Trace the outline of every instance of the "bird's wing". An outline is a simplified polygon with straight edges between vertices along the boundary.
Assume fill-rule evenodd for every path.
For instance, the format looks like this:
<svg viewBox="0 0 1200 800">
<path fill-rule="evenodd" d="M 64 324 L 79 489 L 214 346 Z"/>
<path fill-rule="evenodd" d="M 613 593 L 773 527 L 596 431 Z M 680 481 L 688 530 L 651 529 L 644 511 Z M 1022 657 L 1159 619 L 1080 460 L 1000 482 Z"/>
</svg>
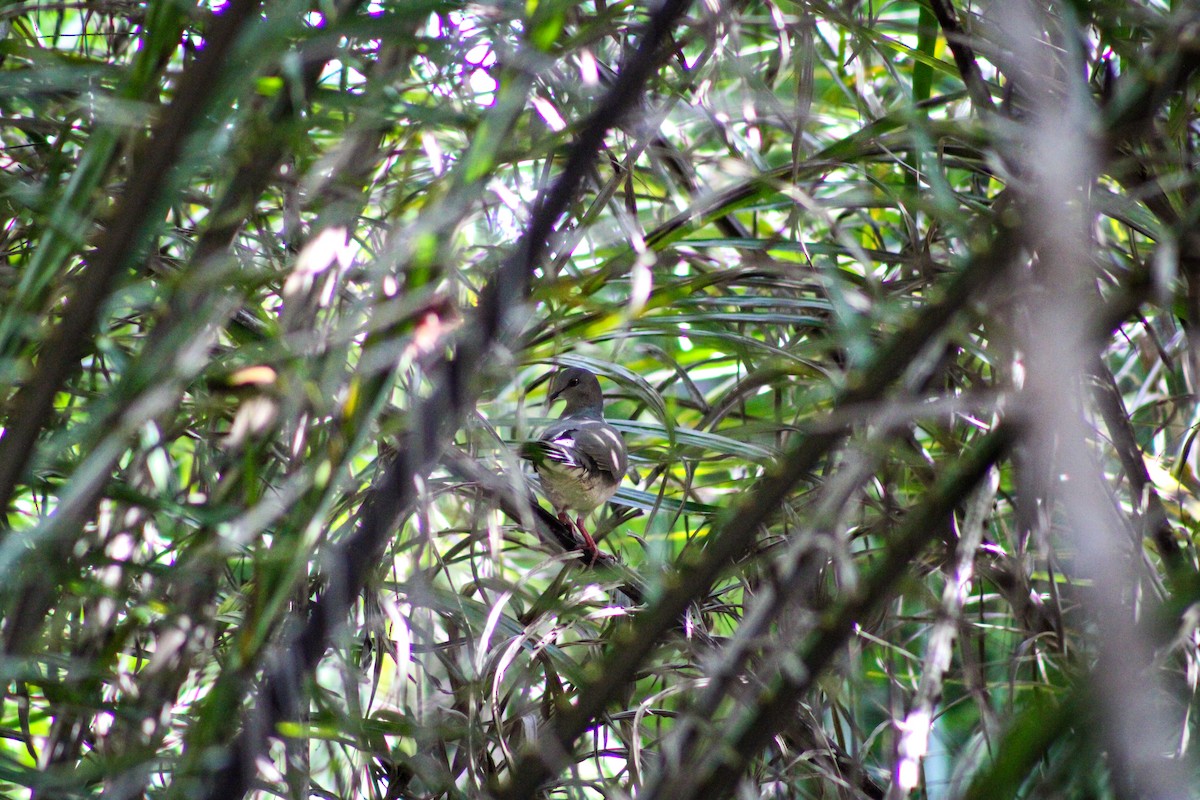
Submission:
<svg viewBox="0 0 1200 800">
<path fill-rule="evenodd" d="M 619 482 L 627 470 L 627 458 L 625 446 L 619 434 L 613 427 L 602 421 L 583 420 L 562 421 L 548 428 L 538 442 L 525 442 L 521 448 L 521 456 L 537 464 L 549 461 L 567 466 L 599 471 L 613 482 Z"/>
<path fill-rule="evenodd" d="M 625 445 L 618 431 L 603 421 L 587 421 L 580 424 L 575 436 L 575 446 L 589 457 L 600 470 L 612 476 L 614 481 L 619 482 L 624 476 L 627 470 L 627 457 Z"/>
</svg>

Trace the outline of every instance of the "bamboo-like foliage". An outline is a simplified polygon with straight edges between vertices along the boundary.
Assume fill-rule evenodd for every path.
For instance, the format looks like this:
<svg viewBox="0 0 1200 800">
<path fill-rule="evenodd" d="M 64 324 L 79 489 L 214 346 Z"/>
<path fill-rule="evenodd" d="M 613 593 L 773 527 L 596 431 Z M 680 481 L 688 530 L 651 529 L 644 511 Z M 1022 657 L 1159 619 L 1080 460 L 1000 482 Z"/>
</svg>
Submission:
<svg viewBox="0 0 1200 800">
<path fill-rule="evenodd" d="M 1200 6 L 1143 2 L 840 3 L 731 0 L 463 2 L 459 0 L 17 3 L 0 5 L 0 667 L 0 794 L 17 797 L 612 798 L 1189 797 L 1200 783 L 1192 743 L 1200 644 L 1195 382 L 1200 374 L 1200 179 L 1195 166 Z M 549 417 L 542 378 L 560 364 L 598 373 L 634 466 L 614 501 L 592 520 L 606 555 L 592 564 L 537 496 L 515 452 Z"/>
</svg>

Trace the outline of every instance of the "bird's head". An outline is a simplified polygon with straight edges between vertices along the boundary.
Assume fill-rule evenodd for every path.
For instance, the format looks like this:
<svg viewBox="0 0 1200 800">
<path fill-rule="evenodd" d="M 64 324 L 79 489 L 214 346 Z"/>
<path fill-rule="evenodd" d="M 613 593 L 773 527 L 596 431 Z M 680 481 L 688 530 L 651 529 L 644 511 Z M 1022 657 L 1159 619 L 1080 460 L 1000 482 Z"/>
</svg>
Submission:
<svg viewBox="0 0 1200 800">
<path fill-rule="evenodd" d="M 585 369 L 577 367 L 568 367 L 557 371 L 552 378 L 547 398 L 548 407 L 558 400 L 563 400 L 566 404 L 562 416 L 570 416 L 585 413 L 602 414 L 603 404 L 603 394 L 598 380 L 595 375 Z"/>
</svg>

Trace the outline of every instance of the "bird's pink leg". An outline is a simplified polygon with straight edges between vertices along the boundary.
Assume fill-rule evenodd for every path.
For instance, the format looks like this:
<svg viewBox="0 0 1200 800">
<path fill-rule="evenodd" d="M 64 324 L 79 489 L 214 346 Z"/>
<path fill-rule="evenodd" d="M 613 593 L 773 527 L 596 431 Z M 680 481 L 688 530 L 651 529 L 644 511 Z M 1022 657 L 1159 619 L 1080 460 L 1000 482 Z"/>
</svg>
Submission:
<svg viewBox="0 0 1200 800">
<path fill-rule="evenodd" d="M 583 550 L 589 557 L 589 563 L 594 564 L 599 557 L 599 550 L 593 538 L 584 526 L 583 517 L 579 515 L 575 522 L 576 528 L 583 538 L 584 544 Z"/>
<path fill-rule="evenodd" d="M 565 511 L 558 513 L 558 520 L 569 528 L 572 528 L 579 534 L 583 541 L 582 551 L 588 556 L 589 564 L 594 564 L 598 559 L 600 554 L 597 546 L 590 534 L 584 526 L 582 516 L 577 517 L 573 522 Z"/>
</svg>

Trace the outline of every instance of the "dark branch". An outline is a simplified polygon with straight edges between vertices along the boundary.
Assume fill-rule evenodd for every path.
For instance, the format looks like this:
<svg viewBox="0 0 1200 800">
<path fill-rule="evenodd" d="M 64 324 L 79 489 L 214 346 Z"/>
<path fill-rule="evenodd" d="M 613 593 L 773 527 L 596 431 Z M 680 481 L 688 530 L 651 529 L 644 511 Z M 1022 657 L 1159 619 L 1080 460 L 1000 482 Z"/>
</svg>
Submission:
<svg viewBox="0 0 1200 800">
<path fill-rule="evenodd" d="M 969 42 L 969 38 L 963 31 L 956 17 L 952 3 L 948 0 L 930 0 L 930 6 L 943 32 L 969 95 L 976 108 L 982 111 L 994 111 L 994 104 L 989 90 L 976 61 L 974 52 Z"/>
<path fill-rule="evenodd" d="M 1012 434 L 1007 425 L 988 433 L 975 449 L 951 469 L 946 471 L 921 504 L 909 514 L 905 522 L 890 539 L 886 552 L 862 590 L 842 601 L 797 658 L 804 668 L 793 673 L 781 673 L 759 696 L 755 704 L 738 722 L 730 746 L 720 748 L 704 767 L 695 769 L 680 779 L 687 784 L 668 787 L 662 794 L 675 800 L 729 796 L 747 763 L 764 748 L 771 739 L 794 721 L 796 701 L 805 693 L 854 633 L 855 624 L 872 613 L 890 596 L 893 588 L 927 544 L 933 539 L 939 526 L 976 487 L 990 468 L 1003 458 L 1011 442 Z"/>
<path fill-rule="evenodd" d="M 78 370 L 92 336 L 101 309 L 115 287 L 118 274 L 143 247 L 156 219 L 154 211 L 193 128 L 204 119 L 205 111 L 221 83 L 219 76 L 242 29 L 256 14 L 261 4 L 255 0 L 231 0 L 214 19 L 203 50 L 181 77 L 176 97 L 142 146 L 129 173 L 134 177 L 119 200 L 105 235 L 77 277 L 63 317 L 44 345 L 37 371 L 12 400 L 0 446 L 0 511 L 6 515 L 16 488 L 23 477 L 41 431 L 50 421 L 56 395 L 65 381 Z"/>
<path fill-rule="evenodd" d="M 659 640 L 685 612 L 689 605 L 706 593 L 723 570 L 743 556 L 753 544 L 761 526 L 774 515 L 795 487 L 843 437 L 842 430 L 826 430 L 801 437 L 789 450 L 775 473 L 763 479 L 744 501 L 725 513 L 702 551 L 693 551 L 667 586 L 661 598 L 616 635 L 594 680 L 577 688 L 576 702 L 553 720 L 534 745 L 515 765 L 510 783 L 495 793 L 498 798 L 510 800 L 532 796 L 592 723 L 635 676 Z M 910 326 L 891 339 L 869 364 L 851 375 L 834 408 L 841 408 L 880 399 L 887 389 L 979 290 L 1003 274 L 1016 249 L 1011 230 L 1004 229 L 991 250 L 978 258 L 953 280 L 941 301 L 926 307 Z"/>
<path fill-rule="evenodd" d="M 609 128 L 637 103 L 645 84 L 662 57 L 663 44 L 668 41 L 671 29 L 690 5 L 690 0 L 667 0 L 652 15 L 640 41 L 610 91 L 584 125 L 569 154 L 562 173 L 537 203 L 528 230 L 481 293 L 474 318 L 458 341 L 453 356 L 431 365 L 429 371 L 435 389 L 412 409 L 410 427 L 398 443 L 397 454 L 363 505 L 356 530 L 337 546 L 330 555 L 321 590 L 299 635 L 279 647 L 280 658 L 267 668 L 259 702 L 255 704 L 240 735 L 229 745 L 225 760 L 212 776 L 203 795 L 218 800 L 235 800 L 245 794 L 255 773 L 255 762 L 265 750 L 278 723 L 292 717 L 301 701 L 304 684 L 327 649 L 336 628 L 343 623 L 373 568 L 380 562 L 397 520 L 417 501 L 417 484 L 438 463 L 449 440 L 473 405 L 478 392 L 477 379 L 482 361 L 497 344 L 514 345 L 517 340 L 518 310 L 528 298 L 533 272 L 549 245 L 556 223 L 566 211 L 589 170 Z"/>
</svg>

